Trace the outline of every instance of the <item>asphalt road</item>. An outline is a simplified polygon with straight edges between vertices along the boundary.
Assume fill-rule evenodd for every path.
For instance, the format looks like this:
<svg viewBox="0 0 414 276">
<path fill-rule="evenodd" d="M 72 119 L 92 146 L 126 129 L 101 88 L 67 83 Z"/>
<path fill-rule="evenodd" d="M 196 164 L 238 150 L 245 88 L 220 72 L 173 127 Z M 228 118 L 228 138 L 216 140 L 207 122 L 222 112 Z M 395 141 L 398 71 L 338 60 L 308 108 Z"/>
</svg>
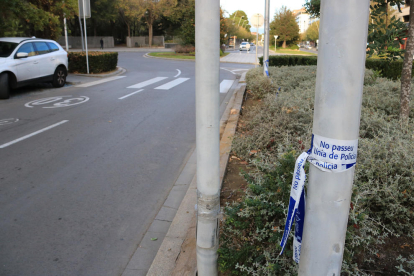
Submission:
<svg viewBox="0 0 414 276">
<path fill-rule="evenodd" d="M 195 63 L 190 61 L 174 61 L 144 58 L 141 53 L 119 53 L 119 65 L 128 70 L 122 77 L 88 87 L 71 86 L 55 89 L 42 85 L 21 89 L 13 93 L 11 99 L 0 102 L 0 275 L 120 275 L 161 207 L 179 174 L 190 151 L 195 145 Z M 220 80 L 234 80 L 240 70 L 254 67 L 250 65 L 221 63 Z M 225 99 L 226 93 L 221 93 L 221 100 Z"/>
</svg>

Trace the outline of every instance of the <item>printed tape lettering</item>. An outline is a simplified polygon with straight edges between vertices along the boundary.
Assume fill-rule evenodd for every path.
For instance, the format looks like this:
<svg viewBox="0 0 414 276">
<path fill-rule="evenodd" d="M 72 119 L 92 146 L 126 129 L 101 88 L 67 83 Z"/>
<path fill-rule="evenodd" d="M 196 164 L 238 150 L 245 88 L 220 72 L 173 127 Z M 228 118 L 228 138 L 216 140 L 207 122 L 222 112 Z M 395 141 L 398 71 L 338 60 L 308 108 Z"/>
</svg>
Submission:
<svg viewBox="0 0 414 276">
<path fill-rule="evenodd" d="M 357 156 L 358 140 L 340 140 L 328 138 L 313 134 L 312 138 L 311 147 L 308 151 L 301 154 L 296 161 L 293 176 L 287 217 L 283 236 L 280 245 L 282 248 L 280 255 L 282 254 L 286 245 L 293 222 L 295 222 L 295 231 L 293 245 L 293 260 L 299 264 L 305 215 L 305 191 L 304 189 L 306 177 L 304 166 L 307 160 L 322 171 L 338 173 L 345 171 L 353 167 L 356 163 Z"/>
</svg>

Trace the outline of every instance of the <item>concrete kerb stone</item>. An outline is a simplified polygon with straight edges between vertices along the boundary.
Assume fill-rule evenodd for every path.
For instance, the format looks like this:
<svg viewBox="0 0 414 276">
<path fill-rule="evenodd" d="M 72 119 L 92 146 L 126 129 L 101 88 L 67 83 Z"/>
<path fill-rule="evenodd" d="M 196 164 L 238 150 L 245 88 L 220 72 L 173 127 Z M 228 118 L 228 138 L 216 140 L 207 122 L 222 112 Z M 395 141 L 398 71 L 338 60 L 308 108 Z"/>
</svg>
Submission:
<svg viewBox="0 0 414 276">
<path fill-rule="evenodd" d="M 91 78 L 104 78 L 121 75 L 122 74 L 126 72 L 126 69 L 125 69 L 121 67 L 117 66 L 117 69 L 114 71 L 109 73 L 105 73 L 97 75 L 95 74 L 75 74 L 71 73 L 67 76 L 69 76 L 72 78 L 81 77 L 86 78 L 84 77 Z M 67 84 L 74 85 L 82 84 L 83 83 L 87 83 L 84 81 L 79 81 L 73 80 L 75 81 L 66 81 Z M 93 79 L 90 80 L 93 81 Z"/>
<path fill-rule="evenodd" d="M 194 176 L 189 188 L 181 203 L 179 208 L 148 272 L 146 276 L 195 275 L 196 271 L 196 262 L 195 235 L 196 213 L 194 207 L 197 201 L 197 185 L 196 176 Z M 232 96 L 221 119 L 221 131 L 222 137 L 220 143 L 220 180 L 222 183 L 228 160 L 232 141 L 236 128 L 241 108 L 246 85 L 244 84 L 237 84 L 237 88 L 235 92 Z M 190 160 L 196 157 L 194 155 Z"/>
</svg>

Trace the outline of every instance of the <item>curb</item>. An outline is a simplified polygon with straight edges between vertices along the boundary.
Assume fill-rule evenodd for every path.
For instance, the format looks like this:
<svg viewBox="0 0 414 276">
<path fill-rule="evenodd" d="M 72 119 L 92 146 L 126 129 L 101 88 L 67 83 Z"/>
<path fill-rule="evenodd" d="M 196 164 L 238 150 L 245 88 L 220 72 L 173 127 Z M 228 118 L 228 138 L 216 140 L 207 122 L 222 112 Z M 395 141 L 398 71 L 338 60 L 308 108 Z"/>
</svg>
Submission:
<svg viewBox="0 0 414 276">
<path fill-rule="evenodd" d="M 121 67 L 117 66 L 117 70 L 113 72 L 110 73 L 97 75 L 93 74 L 71 74 L 75 76 L 89 77 L 94 78 L 106 78 L 108 77 L 120 75 L 126 72 L 126 69 L 125 69 Z M 86 82 L 78 81 L 68 81 L 65 83 L 72 85 L 76 85 L 81 84 Z"/>
<path fill-rule="evenodd" d="M 147 276 L 191 275 L 196 275 L 197 266 L 196 263 L 196 214 L 194 206 L 197 202 L 197 183 L 195 174 L 184 198 L 181 203 L 168 231 L 155 257 L 147 274 Z M 221 186 L 224 177 L 231 149 L 232 140 L 235 133 L 241 109 L 246 84 L 237 84 L 237 88 L 230 99 L 220 122 L 220 132 L 221 136 L 220 147 L 220 180 Z M 188 229 L 183 233 L 182 229 Z M 197 158 L 192 156 L 191 158 Z"/>
</svg>

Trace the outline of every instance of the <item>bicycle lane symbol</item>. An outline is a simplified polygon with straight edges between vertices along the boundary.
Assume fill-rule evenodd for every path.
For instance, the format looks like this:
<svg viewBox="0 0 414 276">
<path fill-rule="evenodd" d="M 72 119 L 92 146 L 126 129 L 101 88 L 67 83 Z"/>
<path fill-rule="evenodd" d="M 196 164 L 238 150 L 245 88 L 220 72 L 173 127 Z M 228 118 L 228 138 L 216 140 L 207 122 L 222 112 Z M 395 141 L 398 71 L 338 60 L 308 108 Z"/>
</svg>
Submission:
<svg viewBox="0 0 414 276">
<path fill-rule="evenodd" d="M 48 108 L 55 108 L 66 107 L 81 104 L 86 102 L 90 99 L 88 97 L 84 96 L 72 97 L 74 96 L 55 96 L 57 97 L 52 97 L 40 99 L 29 102 L 25 104 L 26 107 L 31 108 L 35 107 Z"/>
</svg>

